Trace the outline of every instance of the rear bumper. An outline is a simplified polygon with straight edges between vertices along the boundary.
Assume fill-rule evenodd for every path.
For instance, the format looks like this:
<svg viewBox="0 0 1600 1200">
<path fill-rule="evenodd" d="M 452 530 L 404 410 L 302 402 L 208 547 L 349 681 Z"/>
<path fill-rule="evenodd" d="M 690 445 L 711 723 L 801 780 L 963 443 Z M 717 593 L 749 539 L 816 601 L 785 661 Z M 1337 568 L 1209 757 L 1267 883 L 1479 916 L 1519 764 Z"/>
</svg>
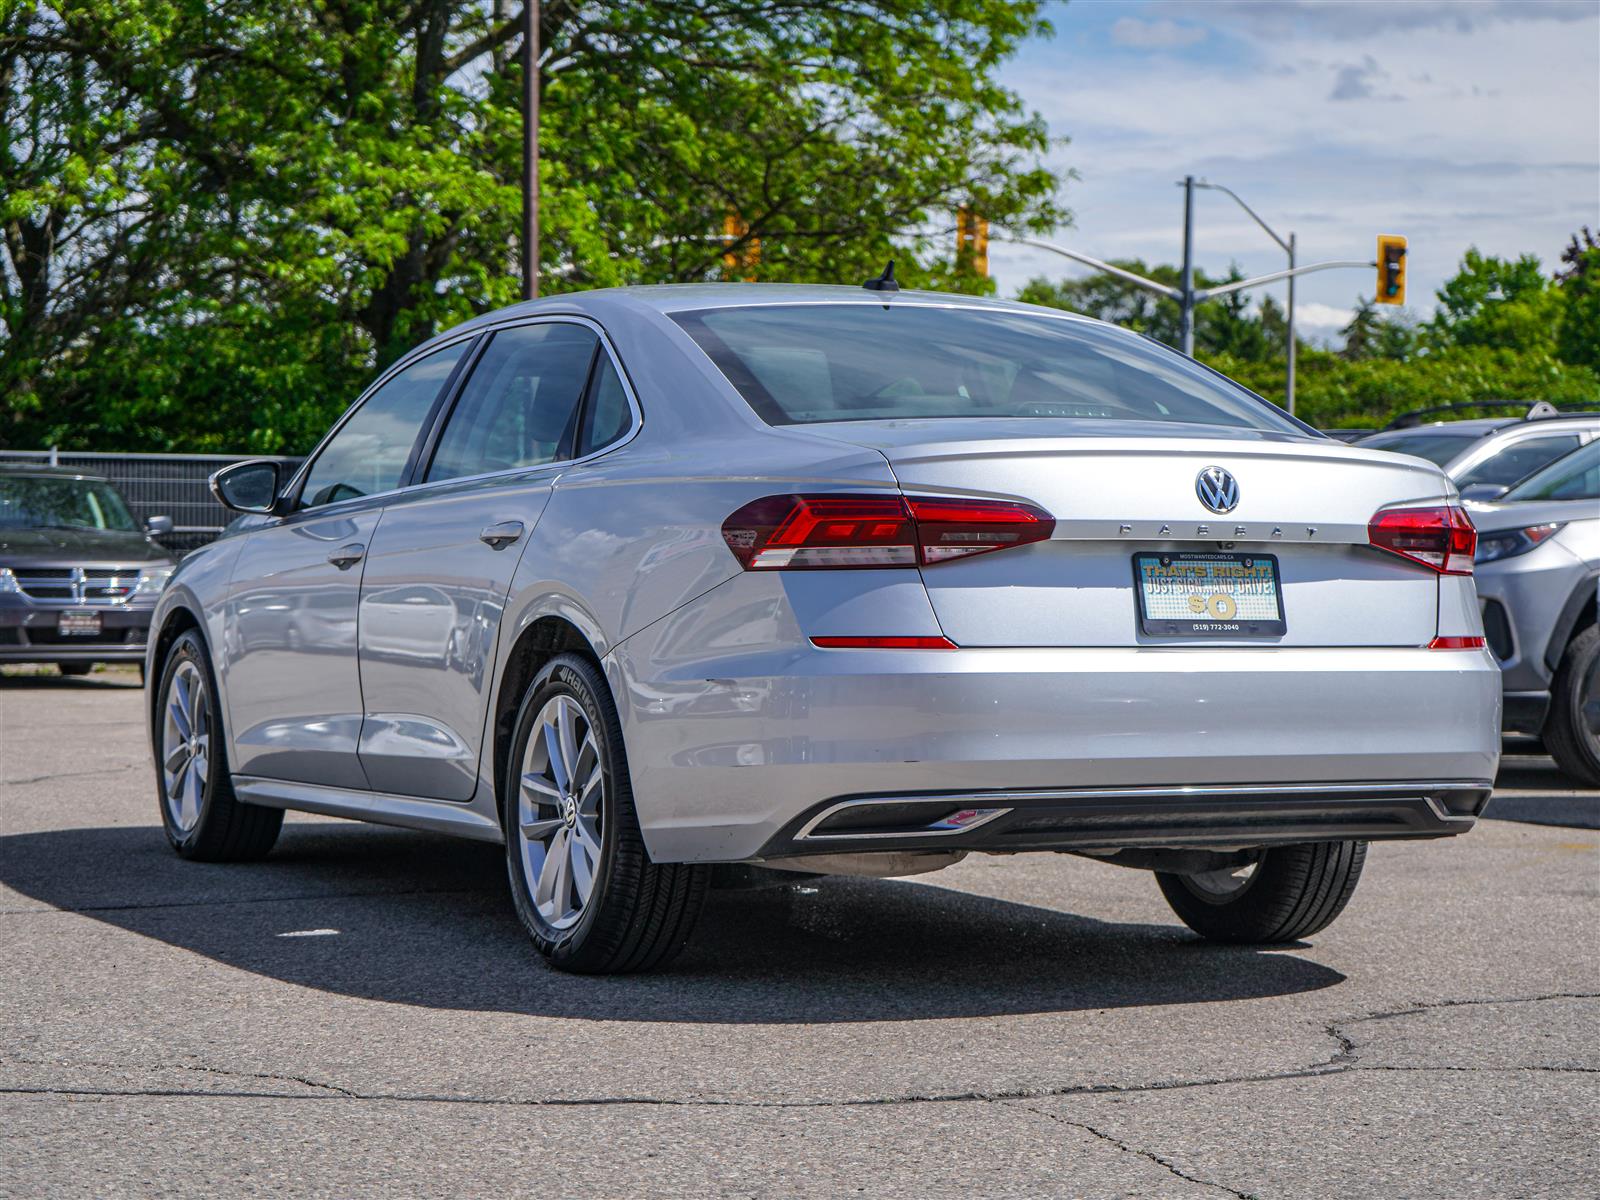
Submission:
<svg viewBox="0 0 1600 1200">
<path fill-rule="evenodd" d="M 829 805 L 856 798 L 1025 794 L 1015 805 L 971 804 L 1016 810 L 989 833 L 1024 839 L 1023 820 L 1042 819 L 1040 846 L 1101 844 L 1062 827 L 1109 820 L 1092 794 L 1112 789 L 1145 789 L 1113 845 L 1179 845 L 1157 818 L 1168 813 L 1185 831 L 1181 845 L 1232 844 L 1241 834 L 1229 818 L 1263 802 L 1283 810 L 1259 825 L 1251 845 L 1265 840 L 1436 835 L 1467 828 L 1429 809 L 1429 788 L 1454 784 L 1481 791 L 1498 768 L 1501 714 L 1500 674 L 1488 651 L 1431 651 L 1423 649 L 1144 648 L 822 651 L 792 646 L 686 662 L 673 653 L 683 643 L 670 620 L 619 646 L 610 662 L 641 824 L 651 853 L 660 861 L 737 861 L 782 852 L 805 821 Z M 1330 822 L 1283 789 L 1306 784 L 1366 788 L 1399 783 L 1412 793 L 1381 814 L 1360 795 L 1335 797 L 1350 819 Z M 1183 788 L 1222 788 L 1186 810 Z M 1245 787 L 1277 788 L 1279 795 L 1246 799 Z"/>
<path fill-rule="evenodd" d="M 1131 847 L 1219 850 L 1325 840 L 1424 838 L 1451 836 L 1469 830 L 1491 797 L 1490 781 L 1399 782 L 1182 788 L 1072 789 L 1054 792 L 1001 792 L 861 798 L 826 803 L 795 820 L 762 848 L 762 859 L 854 851 L 941 850 L 1015 851 L 1036 850 L 1112 851 Z"/>
</svg>

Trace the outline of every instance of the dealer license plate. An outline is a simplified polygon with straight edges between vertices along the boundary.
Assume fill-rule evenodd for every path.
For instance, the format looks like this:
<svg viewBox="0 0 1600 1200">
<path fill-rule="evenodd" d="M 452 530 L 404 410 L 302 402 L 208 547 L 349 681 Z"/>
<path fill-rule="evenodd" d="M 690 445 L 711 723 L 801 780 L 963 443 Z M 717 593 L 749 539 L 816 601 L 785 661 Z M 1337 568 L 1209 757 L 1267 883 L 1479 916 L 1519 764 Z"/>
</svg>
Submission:
<svg viewBox="0 0 1600 1200">
<path fill-rule="evenodd" d="M 1135 553 L 1133 561 L 1142 630 L 1146 635 L 1211 637 L 1282 636 L 1286 631 L 1276 556 L 1194 552 L 1166 553 Z"/>
<path fill-rule="evenodd" d="M 61 636 L 96 636 L 102 632 L 102 619 L 100 613 L 88 612 L 62 612 L 58 619 L 58 630 Z"/>
</svg>

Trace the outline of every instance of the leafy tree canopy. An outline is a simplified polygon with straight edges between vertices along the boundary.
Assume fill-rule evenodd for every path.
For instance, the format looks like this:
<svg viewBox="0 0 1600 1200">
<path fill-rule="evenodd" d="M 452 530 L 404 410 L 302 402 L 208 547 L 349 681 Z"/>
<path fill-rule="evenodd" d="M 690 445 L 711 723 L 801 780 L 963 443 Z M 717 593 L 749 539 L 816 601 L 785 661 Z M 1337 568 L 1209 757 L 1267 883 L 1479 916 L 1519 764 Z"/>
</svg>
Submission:
<svg viewBox="0 0 1600 1200">
<path fill-rule="evenodd" d="M 516 299 L 521 156 L 521 6 L 497 0 L 0 0 L 0 390 L 0 444 L 273 451 L 306 449 L 372 371 L 440 328 Z M 722 230 L 730 212 L 741 220 L 739 276 L 853 282 L 894 256 L 904 281 L 978 292 L 989 285 L 953 254 L 950 211 L 964 202 L 1011 228 L 1046 229 L 1062 221 L 1057 178 L 1040 164 L 1050 142 L 1043 122 L 997 81 L 997 68 L 1025 39 L 1049 32 L 1032 0 L 545 0 L 541 29 L 541 258 L 545 290 L 724 278 Z"/>
</svg>

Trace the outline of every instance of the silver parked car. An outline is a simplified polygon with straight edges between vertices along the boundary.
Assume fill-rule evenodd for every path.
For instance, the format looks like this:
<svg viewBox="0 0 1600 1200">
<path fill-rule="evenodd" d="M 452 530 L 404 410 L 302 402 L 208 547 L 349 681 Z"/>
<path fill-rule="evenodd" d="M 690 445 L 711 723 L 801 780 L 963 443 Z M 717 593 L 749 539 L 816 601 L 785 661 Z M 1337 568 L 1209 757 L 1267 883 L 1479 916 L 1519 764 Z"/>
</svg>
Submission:
<svg viewBox="0 0 1600 1200">
<path fill-rule="evenodd" d="M 1600 412 L 1563 412 L 1542 401 L 1517 418 L 1478 418 L 1420 423 L 1420 417 L 1457 408 L 1482 408 L 1474 405 L 1450 406 L 1403 415 L 1387 429 L 1356 440 L 1355 445 L 1425 458 L 1441 466 L 1467 500 L 1491 500 L 1499 497 L 1520 480 L 1600 437 Z"/>
<path fill-rule="evenodd" d="M 971 852 L 1065 851 L 1154 872 L 1179 917 L 1211 939 L 1281 943 L 1322 929 L 1348 901 L 1370 839 L 1449 836 L 1472 827 L 1498 766 L 1500 685 L 1471 580 L 1475 533 L 1446 477 L 1431 463 L 1343 447 L 1191 360 L 1115 327 L 1028 305 L 894 291 L 752 285 L 624 289 L 555 297 L 477 318 L 423 345 L 385 372 L 290 479 L 264 461 L 218 472 L 216 494 L 257 521 L 185 559 L 162 598 L 151 652 L 151 724 L 164 824 L 179 853 L 204 860 L 261 856 L 288 808 L 503 841 L 514 905 L 539 949 L 561 968 L 595 972 L 650 968 L 682 947 L 717 863 L 892 877 L 943 867 Z"/>
<path fill-rule="evenodd" d="M 1597 592 L 1600 588 L 1600 442 L 1592 442 L 1518 484 L 1497 503 L 1470 506 L 1480 532 L 1477 553 L 1477 575 L 1488 644 L 1502 666 L 1506 729 L 1540 735 L 1564 772 L 1591 787 L 1600 787 L 1600 629 L 1597 625 Z"/>
</svg>

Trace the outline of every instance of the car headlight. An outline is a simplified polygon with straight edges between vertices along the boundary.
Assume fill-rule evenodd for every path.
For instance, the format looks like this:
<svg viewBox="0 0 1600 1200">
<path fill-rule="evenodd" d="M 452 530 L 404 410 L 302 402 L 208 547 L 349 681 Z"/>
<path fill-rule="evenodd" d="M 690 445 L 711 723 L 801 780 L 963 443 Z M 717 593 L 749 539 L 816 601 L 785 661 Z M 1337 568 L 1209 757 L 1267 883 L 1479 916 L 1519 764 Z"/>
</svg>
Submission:
<svg viewBox="0 0 1600 1200">
<path fill-rule="evenodd" d="M 0 567 L 0 594 L 11 593 L 19 593 L 21 588 L 13 572 L 8 568 Z"/>
<path fill-rule="evenodd" d="M 1513 557 L 1530 551 L 1545 542 L 1562 528 L 1565 523 L 1547 523 L 1528 527 L 1489 534 L 1480 534 L 1474 561 L 1480 564 Z"/>
<path fill-rule="evenodd" d="M 163 589 L 173 573 L 173 568 L 169 566 L 144 568 L 140 571 L 137 583 L 131 594 L 135 596 L 158 595 Z"/>
</svg>

